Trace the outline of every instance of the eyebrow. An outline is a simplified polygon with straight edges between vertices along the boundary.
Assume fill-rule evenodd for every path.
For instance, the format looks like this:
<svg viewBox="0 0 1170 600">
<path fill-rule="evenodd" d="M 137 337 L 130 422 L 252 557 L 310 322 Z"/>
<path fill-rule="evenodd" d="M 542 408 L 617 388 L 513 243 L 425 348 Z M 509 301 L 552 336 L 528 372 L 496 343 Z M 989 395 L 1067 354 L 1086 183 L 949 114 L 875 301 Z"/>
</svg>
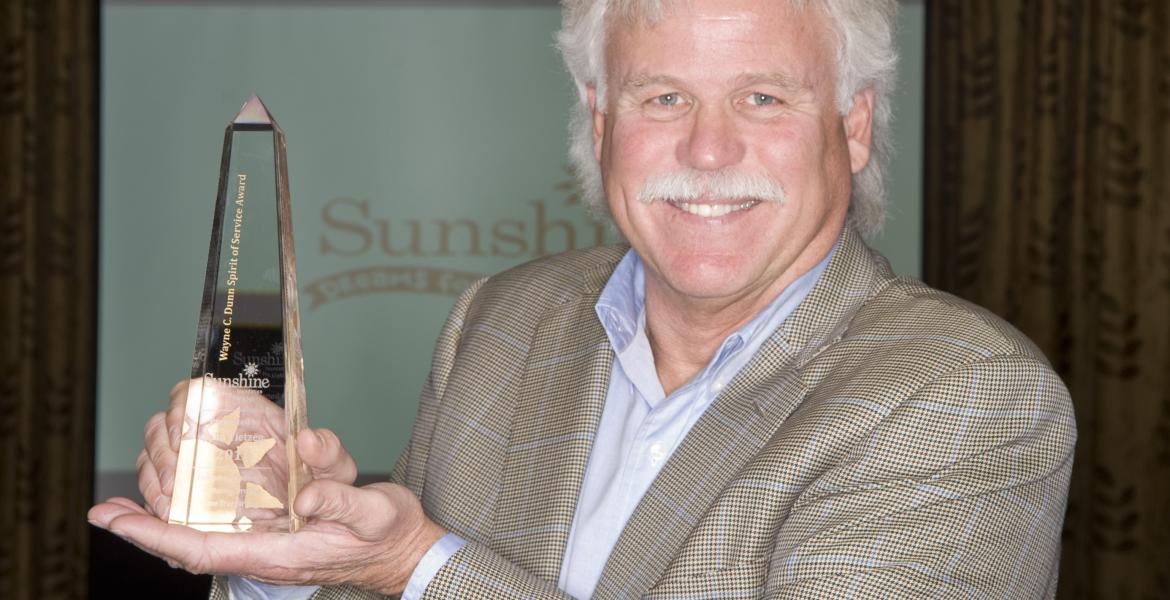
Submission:
<svg viewBox="0 0 1170 600">
<path fill-rule="evenodd" d="M 677 87 L 680 83 L 676 78 L 664 75 L 636 75 L 622 82 L 621 89 L 625 90 L 645 87 L 660 84 L 665 84 Z"/>
<path fill-rule="evenodd" d="M 809 90 L 810 86 L 792 76 L 778 72 L 768 73 L 747 73 L 737 76 L 734 81 L 737 86 L 746 86 L 754 84 L 770 84 L 791 92 L 803 92 Z M 622 82 L 620 89 L 625 90 L 636 89 L 654 85 L 663 84 L 675 87 L 681 87 L 681 82 L 676 78 L 665 75 L 651 75 L 643 74 L 633 76 Z"/>
<path fill-rule="evenodd" d="M 746 73 L 736 77 L 736 83 L 741 86 L 756 84 L 770 84 L 791 92 L 801 92 L 809 90 L 810 86 L 804 82 L 798 79 L 786 74 L 778 72 L 771 72 L 769 73 Z"/>
</svg>

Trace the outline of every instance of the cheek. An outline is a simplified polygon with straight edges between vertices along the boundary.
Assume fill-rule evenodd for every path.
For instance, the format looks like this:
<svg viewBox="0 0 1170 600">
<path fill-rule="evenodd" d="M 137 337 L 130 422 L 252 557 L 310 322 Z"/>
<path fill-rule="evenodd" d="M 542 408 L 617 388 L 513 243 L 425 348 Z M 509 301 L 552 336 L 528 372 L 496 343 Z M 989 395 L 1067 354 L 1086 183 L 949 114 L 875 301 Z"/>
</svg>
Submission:
<svg viewBox="0 0 1170 600">
<path fill-rule="evenodd" d="M 670 125 L 661 123 L 648 123 L 629 120 L 618 119 L 610 133 L 609 155 L 607 162 L 610 172 L 616 174 L 625 179 L 632 175 L 638 176 L 638 182 L 622 181 L 623 185 L 640 185 L 642 180 L 650 174 L 673 168 L 673 148 L 677 137 Z"/>
<path fill-rule="evenodd" d="M 805 124 L 793 122 L 749 132 L 749 147 L 753 148 L 754 160 L 766 173 L 780 182 L 790 196 L 806 186 L 809 173 L 822 173 L 825 158 L 824 145 L 816 132 L 816 128 Z"/>
</svg>

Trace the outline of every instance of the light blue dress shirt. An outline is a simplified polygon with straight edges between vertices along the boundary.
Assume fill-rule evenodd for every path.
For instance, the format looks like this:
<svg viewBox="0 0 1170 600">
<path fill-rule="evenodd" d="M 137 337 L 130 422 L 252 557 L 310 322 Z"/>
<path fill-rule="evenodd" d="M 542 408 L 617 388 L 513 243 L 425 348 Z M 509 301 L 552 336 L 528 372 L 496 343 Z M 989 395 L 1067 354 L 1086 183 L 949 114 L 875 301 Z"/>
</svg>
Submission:
<svg viewBox="0 0 1170 600">
<path fill-rule="evenodd" d="M 703 412 L 814 287 L 835 251 L 835 246 L 828 256 L 786 288 L 770 305 L 725 339 L 708 365 L 688 383 L 667 397 L 658 378 L 645 326 L 645 271 L 639 256 L 632 250 L 619 262 L 594 307 L 615 354 L 606 402 L 586 470 L 557 586 L 575 598 L 590 598 L 607 560 L 627 521 L 651 483 Z M 438 571 L 466 542 L 450 533 L 432 547 L 412 575 L 402 600 L 417 600 Z M 296 588 L 302 595 L 270 594 L 269 600 L 300 600 L 309 596 L 315 588 Z M 254 598 L 236 595 L 238 580 L 232 577 L 228 582 L 234 598 Z"/>
</svg>

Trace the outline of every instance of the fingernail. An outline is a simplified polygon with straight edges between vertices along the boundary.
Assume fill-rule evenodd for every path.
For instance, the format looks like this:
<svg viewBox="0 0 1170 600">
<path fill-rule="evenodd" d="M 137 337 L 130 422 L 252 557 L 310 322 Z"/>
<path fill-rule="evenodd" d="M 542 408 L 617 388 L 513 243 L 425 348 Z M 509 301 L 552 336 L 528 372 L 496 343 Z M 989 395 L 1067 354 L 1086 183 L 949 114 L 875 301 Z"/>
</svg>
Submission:
<svg viewBox="0 0 1170 600">
<path fill-rule="evenodd" d="M 320 433 L 314 429 L 313 433 L 319 444 L 323 446 L 325 445 L 325 440 L 324 436 Z"/>
</svg>

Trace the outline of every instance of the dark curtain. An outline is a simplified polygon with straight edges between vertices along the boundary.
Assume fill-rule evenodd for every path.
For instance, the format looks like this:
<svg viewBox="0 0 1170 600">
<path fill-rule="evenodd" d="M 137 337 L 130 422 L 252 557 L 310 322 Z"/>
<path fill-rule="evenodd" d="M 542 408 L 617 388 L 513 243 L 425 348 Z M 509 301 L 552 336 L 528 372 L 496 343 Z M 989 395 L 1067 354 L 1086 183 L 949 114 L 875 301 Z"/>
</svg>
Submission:
<svg viewBox="0 0 1170 600">
<path fill-rule="evenodd" d="M 1023 330 L 1040 346 L 1068 384 L 1076 407 L 1079 434 L 1064 537 L 1059 598 L 1164 599 L 1170 592 L 1170 200 L 1170 2 L 1159 0 L 935 0 L 928 4 L 925 276 L 932 284 L 990 308 Z"/>
<path fill-rule="evenodd" d="M 92 496 L 95 339 L 95 254 L 96 3 L 83 0 L 5 0 L 0 11 L 0 277 L 3 281 L 0 296 L 0 599 L 86 598 L 88 526 L 84 517 Z"/>
</svg>

